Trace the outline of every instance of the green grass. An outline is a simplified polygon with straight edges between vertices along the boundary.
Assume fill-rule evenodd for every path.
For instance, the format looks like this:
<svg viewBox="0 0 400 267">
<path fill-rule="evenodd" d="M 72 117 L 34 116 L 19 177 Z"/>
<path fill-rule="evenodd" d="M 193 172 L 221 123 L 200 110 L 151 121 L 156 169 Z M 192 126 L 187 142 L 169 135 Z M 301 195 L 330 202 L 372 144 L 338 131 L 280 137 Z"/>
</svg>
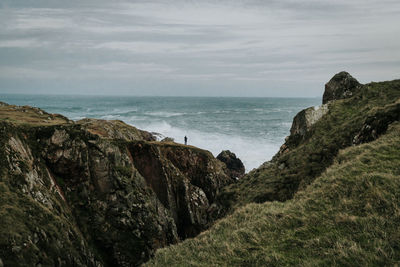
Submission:
<svg viewBox="0 0 400 267">
<path fill-rule="evenodd" d="M 64 124 L 68 124 L 69 122 L 67 118 L 61 115 L 55 114 L 50 114 L 40 109 L 27 106 L 4 105 L 6 106 L 0 106 L 0 121 L 4 121 L 9 122 L 16 124 L 23 124 L 40 126 L 53 125 Z"/>
<path fill-rule="evenodd" d="M 348 148 L 340 152 L 331 166 L 308 187 L 295 195 L 293 199 L 283 202 L 268 202 L 261 204 L 249 204 L 237 209 L 234 213 L 219 221 L 210 229 L 197 237 L 167 248 L 158 250 L 154 259 L 145 265 L 150 266 L 319 266 L 355 266 L 388 266 L 399 265 L 400 259 L 400 124 L 396 123 L 390 127 L 387 133 L 374 142 Z"/>
<path fill-rule="evenodd" d="M 304 137 L 296 136 L 291 136 L 286 144 L 289 148 L 289 152 L 274 158 L 272 162 L 266 167 L 257 169 L 240 179 L 238 183 L 230 185 L 219 195 L 219 202 L 226 212 L 233 209 L 249 203 L 261 203 L 267 201 L 284 201 L 292 198 L 297 191 L 305 188 L 328 167 L 332 164 L 339 150 L 351 146 L 355 136 L 362 128 L 365 122 L 380 115 L 392 114 L 387 119 L 393 121 L 400 115 L 400 80 L 386 82 L 371 83 L 364 86 L 360 93 L 349 99 L 335 101 L 330 104 L 328 113 L 318 121 Z M 383 120 L 387 126 L 387 121 Z"/>
</svg>

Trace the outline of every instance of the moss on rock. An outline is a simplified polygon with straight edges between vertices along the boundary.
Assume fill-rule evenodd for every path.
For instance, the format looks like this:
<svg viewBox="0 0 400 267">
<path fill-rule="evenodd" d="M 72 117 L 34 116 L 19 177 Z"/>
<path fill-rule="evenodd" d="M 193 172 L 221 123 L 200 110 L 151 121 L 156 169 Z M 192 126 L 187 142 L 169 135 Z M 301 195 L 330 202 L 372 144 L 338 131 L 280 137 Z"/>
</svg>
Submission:
<svg viewBox="0 0 400 267">
<path fill-rule="evenodd" d="M 145 262 L 157 249 L 189 236 L 194 236 L 209 225 L 208 209 L 212 201 L 205 193 L 215 196 L 219 188 L 231 182 L 218 166 L 219 162 L 210 153 L 193 147 L 155 142 L 151 134 L 118 121 L 109 121 L 90 119 L 73 122 L 59 115 L 53 115 L 36 108 L 15 106 L 3 104 L 0 108 L 0 188 L 1 192 L 0 209 L 0 257 L 6 266 L 30 266 L 40 264 L 44 266 L 134 266 Z M 158 163 L 159 173 L 150 167 L 151 179 L 160 182 L 163 178 L 171 190 L 172 199 L 180 199 L 175 206 L 163 201 L 146 173 L 141 172 L 153 161 Z M 189 164 L 177 167 L 174 163 L 190 156 L 190 160 L 202 159 L 203 165 Z M 194 173 L 205 176 L 214 187 L 210 188 L 199 179 L 192 177 Z M 137 147 L 142 147 L 148 156 L 139 155 Z"/>
</svg>

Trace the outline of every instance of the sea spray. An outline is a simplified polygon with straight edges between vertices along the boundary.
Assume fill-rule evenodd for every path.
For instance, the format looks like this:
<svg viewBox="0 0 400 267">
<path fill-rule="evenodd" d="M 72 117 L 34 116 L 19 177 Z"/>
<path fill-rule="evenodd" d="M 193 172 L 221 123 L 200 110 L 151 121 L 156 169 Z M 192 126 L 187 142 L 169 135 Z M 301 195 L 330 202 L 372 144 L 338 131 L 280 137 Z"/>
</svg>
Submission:
<svg viewBox="0 0 400 267">
<path fill-rule="evenodd" d="M 319 105 L 320 99 L 314 98 L 243 98 L 221 97 L 214 98 L 208 97 L 122 97 L 100 96 L 68 96 L 46 95 L 2 95 L 1 100 L 11 104 L 24 105 L 30 105 L 42 108 L 51 113 L 60 113 L 74 120 L 78 120 L 85 117 L 112 120 L 121 120 L 138 128 L 174 138 L 176 142 L 184 143 L 183 137 L 188 136 L 188 144 L 209 150 L 216 156 L 223 150 L 231 150 L 244 162 L 247 172 L 271 158 L 278 150 L 284 139 L 289 133 L 293 117 L 301 110 L 307 107 Z"/>
</svg>

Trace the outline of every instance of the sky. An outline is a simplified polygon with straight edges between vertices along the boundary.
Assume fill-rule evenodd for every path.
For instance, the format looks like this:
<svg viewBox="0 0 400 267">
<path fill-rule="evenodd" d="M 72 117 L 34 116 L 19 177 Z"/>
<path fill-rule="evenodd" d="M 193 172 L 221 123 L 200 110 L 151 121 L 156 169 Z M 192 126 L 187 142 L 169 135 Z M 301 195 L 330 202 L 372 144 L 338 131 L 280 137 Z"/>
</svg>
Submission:
<svg viewBox="0 0 400 267">
<path fill-rule="evenodd" d="M 400 0 L 231 0 L 141 0 L 134 1 L 106 0 L 0 0 L 0 93 L 125 95 L 176 96 L 321 97 L 324 85 L 335 73 L 345 70 L 362 82 L 400 79 Z"/>
</svg>

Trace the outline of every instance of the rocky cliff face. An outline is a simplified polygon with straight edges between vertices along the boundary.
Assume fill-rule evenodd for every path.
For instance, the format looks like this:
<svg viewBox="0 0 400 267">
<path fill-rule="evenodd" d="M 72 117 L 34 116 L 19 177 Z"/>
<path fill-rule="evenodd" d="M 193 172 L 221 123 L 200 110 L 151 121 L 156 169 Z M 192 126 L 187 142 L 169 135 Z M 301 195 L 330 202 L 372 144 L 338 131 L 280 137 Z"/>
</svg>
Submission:
<svg viewBox="0 0 400 267">
<path fill-rule="evenodd" d="M 210 225 L 208 212 L 220 188 L 234 181 L 224 172 L 223 164 L 206 151 L 193 147 L 170 143 L 156 142 L 152 135 L 118 121 L 109 121 L 86 119 L 75 123 L 62 116 L 49 114 L 37 108 L 13 106 L 3 103 L 0 107 L 0 203 L 0 259 L 7 266 L 21 265 L 32 266 L 131 266 L 138 265 L 148 259 L 156 249 L 188 237 L 195 236 Z"/>
<path fill-rule="evenodd" d="M 293 136 L 295 135 L 304 136 L 310 130 L 312 125 L 313 125 L 327 113 L 329 109 L 328 104 L 323 104 L 323 105 L 316 107 L 312 107 L 305 109 L 300 112 L 294 117 L 292 125 L 290 130 L 290 134 Z"/>
<path fill-rule="evenodd" d="M 129 148 L 135 167 L 145 179 L 147 184 L 151 187 L 164 207 L 170 211 L 176 225 L 179 237 L 183 239 L 197 235 L 201 231 L 206 229 L 210 222 L 209 215 L 209 209 L 214 200 L 215 196 L 223 186 L 233 182 L 224 172 L 223 165 L 214 158 L 210 152 L 190 147 L 167 143 L 149 142 L 138 142 L 129 144 Z"/>
</svg>

